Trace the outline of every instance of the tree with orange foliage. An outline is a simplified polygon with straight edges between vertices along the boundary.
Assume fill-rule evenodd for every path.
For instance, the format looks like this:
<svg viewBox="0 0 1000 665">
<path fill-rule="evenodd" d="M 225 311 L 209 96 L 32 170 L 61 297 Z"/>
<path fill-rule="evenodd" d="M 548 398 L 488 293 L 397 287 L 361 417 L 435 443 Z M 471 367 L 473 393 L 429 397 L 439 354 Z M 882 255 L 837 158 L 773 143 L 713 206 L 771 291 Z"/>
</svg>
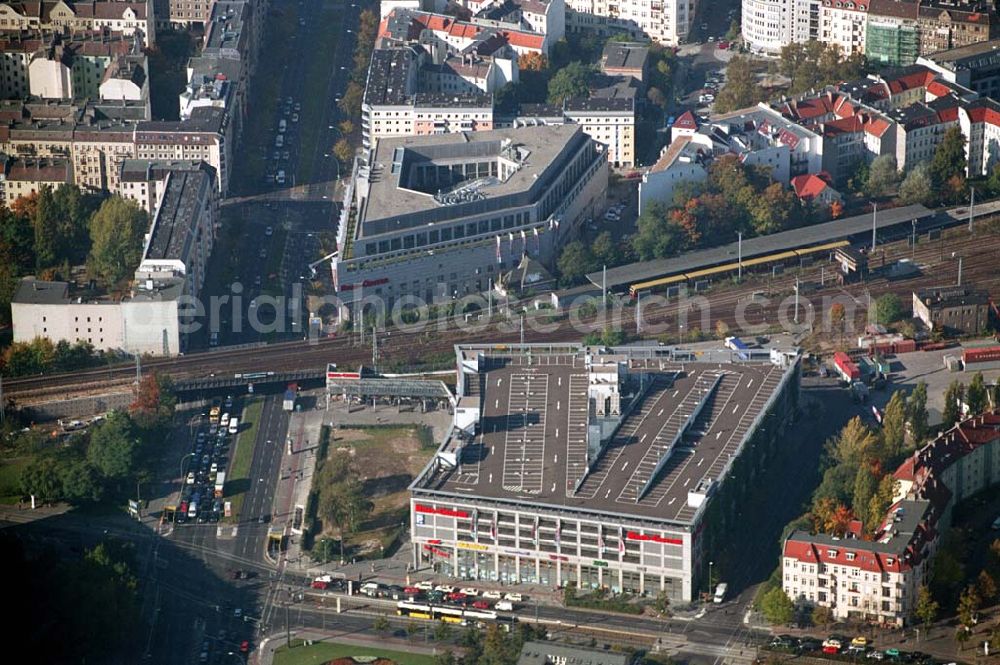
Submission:
<svg viewBox="0 0 1000 665">
<path fill-rule="evenodd" d="M 834 200 L 830 206 L 830 214 L 832 219 L 836 219 L 842 216 L 844 211 L 844 207 L 842 203 L 838 200 Z"/>
<path fill-rule="evenodd" d="M 18 197 L 11 205 L 10 208 L 16 214 L 30 220 L 34 219 L 37 211 L 39 194 L 33 191 L 30 195 Z"/>
<path fill-rule="evenodd" d="M 172 383 L 168 377 L 157 373 L 152 373 L 143 377 L 136 389 L 136 398 L 128 408 L 135 423 L 145 429 L 150 429 L 168 422 L 173 412 L 176 401 L 172 389 Z"/>
<path fill-rule="evenodd" d="M 547 68 L 549 63 L 545 55 L 534 52 L 530 52 L 523 55 L 518 58 L 518 66 L 521 70 L 536 71 L 541 71 Z"/>
<path fill-rule="evenodd" d="M 854 519 L 854 515 L 850 508 L 849 508 L 840 503 L 833 512 L 827 525 L 826 531 L 832 535 L 838 536 L 842 536 L 847 532 L 850 522 Z"/>
</svg>

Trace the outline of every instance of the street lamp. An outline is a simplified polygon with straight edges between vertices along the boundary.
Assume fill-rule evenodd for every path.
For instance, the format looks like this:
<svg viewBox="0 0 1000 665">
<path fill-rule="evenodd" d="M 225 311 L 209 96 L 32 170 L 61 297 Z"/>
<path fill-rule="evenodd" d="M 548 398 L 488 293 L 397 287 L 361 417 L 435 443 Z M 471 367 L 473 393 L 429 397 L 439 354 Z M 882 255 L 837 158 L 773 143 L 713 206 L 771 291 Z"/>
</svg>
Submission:
<svg viewBox="0 0 1000 665">
<path fill-rule="evenodd" d="M 184 463 L 186 459 L 192 457 L 194 453 L 190 452 L 182 456 L 180 460 L 180 476 L 182 484 L 185 478 L 184 473 Z"/>
<path fill-rule="evenodd" d="M 714 562 L 709 560 L 709 564 L 708 587 L 708 593 L 711 594 L 712 580 L 712 573 Z"/>
</svg>

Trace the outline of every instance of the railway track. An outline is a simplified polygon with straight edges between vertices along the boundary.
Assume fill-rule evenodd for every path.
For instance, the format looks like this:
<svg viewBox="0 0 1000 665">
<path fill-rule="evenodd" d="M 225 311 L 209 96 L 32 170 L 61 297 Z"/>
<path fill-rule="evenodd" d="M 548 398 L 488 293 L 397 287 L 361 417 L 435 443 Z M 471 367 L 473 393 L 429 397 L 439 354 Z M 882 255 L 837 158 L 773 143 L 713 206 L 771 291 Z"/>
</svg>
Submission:
<svg viewBox="0 0 1000 665">
<path fill-rule="evenodd" d="M 963 228 L 945 229 L 940 240 L 925 242 L 911 249 L 904 240 L 886 244 L 869 260 L 890 262 L 906 257 L 925 268 L 919 276 L 891 282 L 884 278 L 843 286 L 830 282 L 808 296 L 812 301 L 844 294 L 860 300 L 869 291 L 873 298 L 887 292 L 898 293 L 906 303 L 912 290 L 955 282 L 958 265 L 952 254 L 963 258 L 963 283 L 974 283 L 981 288 L 994 289 L 1000 285 L 1000 274 L 996 269 L 996 251 L 1000 238 L 981 231 L 972 236 Z M 280 342 L 261 347 L 195 353 L 180 357 L 145 360 L 143 370 L 167 373 L 176 379 L 202 378 L 220 374 L 267 370 L 322 370 L 329 361 L 350 366 L 370 362 L 372 350 L 355 336 L 345 335 L 330 340 Z M 397 329 L 379 337 L 380 359 L 409 363 L 462 342 L 489 340 L 501 343 L 519 342 L 522 332 L 508 321 L 462 329 L 464 322 L 456 318 L 451 329 L 439 333 L 436 321 L 426 327 L 435 331 Z M 21 404 L 63 397 L 67 394 L 131 383 L 135 370 L 131 363 L 65 373 L 9 379 L 3 385 L 5 394 Z M 769 280 L 761 275 L 746 274 L 741 285 L 716 285 L 704 295 L 712 308 L 711 321 L 723 320 L 735 334 L 743 322 L 737 321 L 736 308 L 751 292 L 765 290 L 771 294 L 784 295 L 792 293 L 797 278 L 801 281 L 819 281 L 826 263 L 818 263 Z M 575 327 L 565 318 L 548 322 L 544 330 L 536 330 L 529 318 L 523 332 L 525 342 L 565 342 L 579 339 L 588 332 L 605 328 L 601 314 L 580 320 L 581 326 Z M 642 304 L 643 334 L 654 326 L 677 324 L 681 308 L 689 306 L 675 298 L 663 304 Z M 748 324 L 772 324 L 778 320 L 780 302 L 772 302 L 747 313 Z M 635 308 L 623 307 L 616 325 L 630 334 L 636 332 Z M 829 268 L 831 282 L 835 280 L 835 269 Z"/>
</svg>

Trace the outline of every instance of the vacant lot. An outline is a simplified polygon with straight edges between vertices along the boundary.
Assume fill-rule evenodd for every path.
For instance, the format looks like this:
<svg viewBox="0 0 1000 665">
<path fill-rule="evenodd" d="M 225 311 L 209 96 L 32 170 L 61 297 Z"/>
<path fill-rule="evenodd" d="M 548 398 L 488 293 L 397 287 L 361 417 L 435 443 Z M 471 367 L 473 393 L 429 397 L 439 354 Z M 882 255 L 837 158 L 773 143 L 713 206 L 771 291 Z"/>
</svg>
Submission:
<svg viewBox="0 0 1000 665">
<path fill-rule="evenodd" d="M 336 658 L 355 657 L 366 660 L 374 658 L 383 658 L 391 660 L 400 665 L 432 665 L 436 662 L 434 656 L 355 646 L 340 643 L 333 642 L 316 644 L 309 646 L 294 646 L 290 649 L 282 647 L 275 651 L 274 665 L 314 665 L 327 662 Z"/>
<path fill-rule="evenodd" d="M 406 528 L 408 517 L 408 485 L 427 462 L 434 450 L 427 428 L 416 426 L 387 426 L 370 428 L 333 430 L 333 438 L 329 446 L 327 459 L 344 454 L 350 455 L 353 467 L 360 475 L 363 496 L 373 504 L 373 509 L 360 526 L 357 532 L 345 538 L 345 555 L 353 558 L 376 557 L 392 547 L 401 530 Z M 324 532 L 317 538 L 338 536 L 334 525 L 324 525 Z M 324 487 L 313 488 L 322 495 Z"/>
</svg>

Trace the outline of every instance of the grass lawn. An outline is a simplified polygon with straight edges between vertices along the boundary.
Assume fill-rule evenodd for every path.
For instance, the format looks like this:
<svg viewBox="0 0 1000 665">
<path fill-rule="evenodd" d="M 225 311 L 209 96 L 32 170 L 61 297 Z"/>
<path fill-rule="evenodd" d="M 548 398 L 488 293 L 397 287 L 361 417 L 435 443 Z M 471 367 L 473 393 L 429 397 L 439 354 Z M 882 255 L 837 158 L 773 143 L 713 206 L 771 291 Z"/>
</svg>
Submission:
<svg viewBox="0 0 1000 665">
<path fill-rule="evenodd" d="M 314 171 L 318 161 L 324 159 L 323 154 L 332 150 L 332 145 L 318 145 L 319 136 L 325 136 L 326 128 L 324 124 L 325 105 L 328 99 L 326 87 L 301 100 L 302 110 L 300 114 L 298 166 L 296 185 L 302 185 L 314 182 Z M 328 2 L 322 7 L 318 24 L 323 26 L 322 32 L 311 45 L 311 56 L 305 60 L 306 69 L 305 80 L 329 83 L 331 63 L 334 63 L 334 53 L 340 32 L 341 9 Z"/>
<path fill-rule="evenodd" d="M 293 641 L 293 646 L 290 650 L 284 646 L 275 651 L 274 665 L 306 665 L 323 663 L 336 658 L 355 656 L 360 657 L 371 657 L 375 656 L 390 659 L 401 665 L 433 665 L 435 661 L 434 656 L 349 645 L 335 642 L 315 644 L 311 646 L 301 646 L 301 641 Z"/>
<path fill-rule="evenodd" d="M 245 493 L 249 487 L 249 476 L 255 444 L 256 434 L 263 408 L 263 399 L 256 397 L 249 400 L 241 415 L 240 422 L 249 426 L 238 434 L 233 459 L 225 485 L 224 492 L 225 500 L 231 501 L 231 516 L 226 520 L 235 522 L 239 520 L 242 503 Z"/>
<path fill-rule="evenodd" d="M 334 437 L 329 446 L 328 457 L 346 453 L 351 456 L 354 468 L 360 471 L 364 496 L 372 502 L 374 509 L 360 525 L 359 530 L 345 538 L 346 555 L 351 558 L 379 558 L 385 552 L 389 552 L 408 522 L 408 485 L 434 453 L 434 446 L 427 446 L 428 436 L 420 428 L 412 426 L 389 426 L 368 428 L 333 430 Z M 328 529 L 317 536 L 317 541 L 324 537 L 334 537 L 338 535 L 333 527 L 326 525 Z M 324 487 L 314 487 L 321 506 Z"/>
<path fill-rule="evenodd" d="M 19 483 L 22 470 L 31 461 L 31 457 L 23 457 L 19 458 L 13 458 L 0 461 L 0 504 L 15 504 L 20 500 L 21 496 L 19 488 Z"/>
</svg>

